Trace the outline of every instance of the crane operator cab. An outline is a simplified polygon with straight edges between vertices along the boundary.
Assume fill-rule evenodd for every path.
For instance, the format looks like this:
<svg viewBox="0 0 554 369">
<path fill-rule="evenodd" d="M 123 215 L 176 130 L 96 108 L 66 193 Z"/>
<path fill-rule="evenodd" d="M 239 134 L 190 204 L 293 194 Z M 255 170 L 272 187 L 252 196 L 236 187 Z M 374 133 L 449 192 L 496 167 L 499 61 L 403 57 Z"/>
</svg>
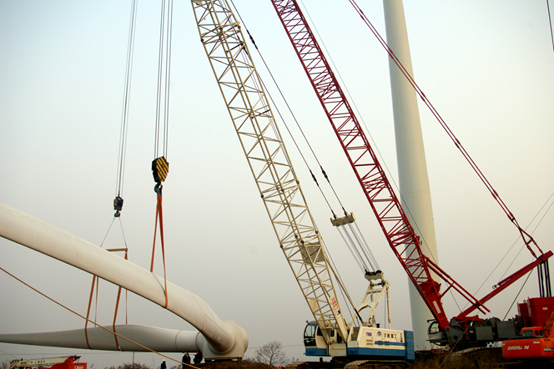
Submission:
<svg viewBox="0 0 554 369">
<path fill-rule="evenodd" d="M 343 356 L 346 355 L 346 344 L 340 335 L 333 329 L 330 330 L 330 341 L 335 342 L 332 346 L 331 351 L 328 344 L 327 344 L 322 332 L 319 328 L 317 322 L 312 321 L 307 323 L 304 332 L 304 336 L 305 356 Z M 341 355 L 335 355 L 337 354 L 332 352 L 338 350 L 344 353 Z"/>
</svg>

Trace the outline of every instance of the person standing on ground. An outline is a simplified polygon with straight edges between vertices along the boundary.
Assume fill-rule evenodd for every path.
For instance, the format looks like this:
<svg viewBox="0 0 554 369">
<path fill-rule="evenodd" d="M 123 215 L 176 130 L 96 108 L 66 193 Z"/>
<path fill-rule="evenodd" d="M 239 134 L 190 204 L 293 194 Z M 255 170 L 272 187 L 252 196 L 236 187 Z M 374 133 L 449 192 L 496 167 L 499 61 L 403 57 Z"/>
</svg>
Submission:
<svg viewBox="0 0 554 369">
<path fill-rule="evenodd" d="M 197 351 L 194 358 L 194 364 L 198 364 L 202 362 L 203 358 L 202 352 L 198 351 Z"/>
<path fill-rule="evenodd" d="M 190 356 L 189 356 L 188 352 L 185 352 L 183 357 L 182 360 L 182 369 L 186 369 L 186 367 L 190 364 L 191 360 Z"/>
</svg>

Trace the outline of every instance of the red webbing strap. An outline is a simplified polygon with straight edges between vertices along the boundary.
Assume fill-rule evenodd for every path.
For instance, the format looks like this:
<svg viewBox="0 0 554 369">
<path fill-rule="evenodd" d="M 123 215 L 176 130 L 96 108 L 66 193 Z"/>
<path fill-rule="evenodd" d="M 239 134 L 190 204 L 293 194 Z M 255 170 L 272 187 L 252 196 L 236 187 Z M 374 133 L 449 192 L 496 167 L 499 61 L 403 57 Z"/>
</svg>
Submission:
<svg viewBox="0 0 554 369">
<path fill-rule="evenodd" d="M 113 329 L 115 342 L 118 349 L 118 350 L 122 351 L 119 344 L 118 340 L 118 336 L 116 332 L 116 323 L 121 297 L 122 288 L 123 287 L 119 286 L 118 291 L 113 321 Z M 125 324 L 128 324 L 127 313 L 127 290 L 125 290 L 126 294 L 126 319 Z M 128 261 L 128 250 L 129 249 L 125 248 L 125 252 L 124 259 Z M 116 251 L 118 250 L 113 250 Z"/>
<path fill-rule="evenodd" d="M 121 292 L 122 288 L 123 287 L 119 286 L 118 291 L 115 310 L 114 314 L 113 325 L 113 327 L 114 337 L 117 349 L 120 351 L 122 351 L 119 344 L 117 335 L 116 330 L 116 321 L 119 307 Z"/>
<path fill-rule="evenodd" d="M 164 281 L 165 303 L 164 308 L 167 308 L 168 304 L 167 283 L 166 274 L 165 259 L 164 240 L 163 221 L 162 200 L 162 196 L 159 192 L 157 195 L 156 218 L 152 255 L 150 272 L 153 272 L 154 262 L 155 248 L 156 238 L 158 223 L 159 218 L 160 232 L 161 245 L 162 255 L 162 259 L 164 274 Z"/>
<path fill-rule="evenodd" d="M 89 343 L 88 334 L 88 323 L 90 320 L 89 318 L 92 304 L 92 300 L 94 295 L 94 289 L 97 277 L 98 276 L 93 275 L 91 289 L 89 300 L 85 324 L 85 336 L 87 345 L 90 350 L 92 348 L 91 347 Z"/>
</svg>

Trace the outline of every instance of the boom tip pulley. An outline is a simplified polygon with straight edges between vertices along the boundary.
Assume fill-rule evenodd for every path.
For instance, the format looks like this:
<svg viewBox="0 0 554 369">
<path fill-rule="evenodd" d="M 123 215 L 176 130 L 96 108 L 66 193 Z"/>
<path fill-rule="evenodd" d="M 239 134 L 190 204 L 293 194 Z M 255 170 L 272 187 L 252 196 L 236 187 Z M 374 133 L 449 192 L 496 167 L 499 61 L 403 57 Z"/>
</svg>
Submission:
<svg viewBox="0 0 554 369">
<path fill-rule="evenodd" d="M 356 219 L 353 213 L 349 214 L 345 212 L 345 216 L 343 217 L 335 217 L 330 219 L 333 226 L 338 227 L 339 227 L 346 224 L 353 223 Z"/>
<path fill-rule="evenodd" d="M 381 270 L 369 271 L 366 270 L 365 274 L 365 278 L 368 280 L 372 280 L 383 279 L 383 273 Z"/>
</svg>

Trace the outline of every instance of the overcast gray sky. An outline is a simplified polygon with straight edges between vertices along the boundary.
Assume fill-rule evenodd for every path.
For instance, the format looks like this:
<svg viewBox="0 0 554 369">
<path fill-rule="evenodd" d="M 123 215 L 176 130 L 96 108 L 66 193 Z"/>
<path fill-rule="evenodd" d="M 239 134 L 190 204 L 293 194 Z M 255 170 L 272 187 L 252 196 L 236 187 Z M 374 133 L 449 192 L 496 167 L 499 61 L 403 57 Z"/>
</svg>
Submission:
<svg viewBox="0 0 554 369">
<path fill-rule="evenodd" d="M 129 17 L 131 1 L 2 1 L 0 11 L 0 201 L 99 245 L 108 231 L 113 215 Z M 253 357 L 256 348 L 272 340 L 281 341 L 288 356 L 303 359 L 302 331 L 311 314 L 279 248 L 202 47 L 189 1 L 176 1 L 174 15 L 169 151 L 170 173 L 164 187 L 164 213 L 168 280 L 202 297 L 222 319 L 235 320 L 249 334 L 250 348 L 245 355 Z M 554 56 L 545 1 L 420 1 L 406 0 L 405 11 L 416 80 L 519 220 L 534 236 L 543 250 L 552 249 L 554 213 L 548 211 L 554 190 L 553 145 Z M 420 106 L 428 163 L 441 267 L 479 298 L 504 276 L 532 260 L 519 242 L 489 279 L 485 281 L 519 235 L 427 110 Z M 271 69 L 349 212 L 353 211 L 391 285 L 393 328 L 412 329 L 407 300 L 407 278 L 383 237 L 269 1 L 235 0 L 235 5 Z M 131 261 L 148 269 L 154 228 L 155 202 L 150 164 L 153 157 L 159 15 L 159 2 L 139 2 L 130 112 L 127 161 L 123 194 L 125 201 L 121 219 Z M 395 182 L 397 178 L 387 56 L 347 2 L 304 0 L 304 4 Z M 1 266 L 60 302 L 84 314 L 87 307 L 91 276 L 30 250 L 1 239 Z M 0 277 L 0 333 L 19 333 L 83 328 L 84 322 L 2 273 Z M 355 301 L 361 298 L 366 282 L 329 221 L 330 213 L 287 135 L 286 142 L 309 204 L 331 254 Z M 77 354 L 96 368 L 132 361 L 132 353 L 108 353 L 0 344 L 0 360 Z M 129 293 L 128 322 L 177 329 L 191 329 L 187 322 Z M 488 304 L 495 317 L 514 316 L 515 308 L 508 310 L 522 284 L 518 283 Z M 116 290 L 104 282 L 100 289 L 98 322 L 110 324 Z M 359 5 L 384 37 L 382 2 L 359 0 Z M 103 247 L 121 247 L 123 243 L 119 224 L 114 224 Z M 532 275 L 517 301 L 537 295 L 536 275 Z M 135 360 L 158 366 L 161 359 L 150 354 L 137 354 Z M 458 312 L 457 303 L 448 295 L 444 301 L 449 317 Z M 257 53 L 253 58 L 265 82 L 270 81 Z"/>
</svg>

